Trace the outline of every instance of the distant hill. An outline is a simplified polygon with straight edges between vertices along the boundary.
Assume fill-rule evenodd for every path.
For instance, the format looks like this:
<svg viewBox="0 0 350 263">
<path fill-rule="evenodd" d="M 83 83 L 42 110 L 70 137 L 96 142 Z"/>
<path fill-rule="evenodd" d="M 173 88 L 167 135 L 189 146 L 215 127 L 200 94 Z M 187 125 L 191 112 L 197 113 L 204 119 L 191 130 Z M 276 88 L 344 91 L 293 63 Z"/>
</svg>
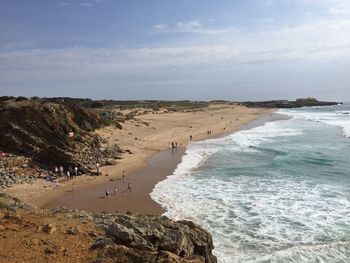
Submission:
<svg viewBox="0 0 350 263">
<path fill-rule="evenodd" d="M 243 102 L 240 104 L 249 107 L 255 107 L 274 108 L 298 108 L 308 106 L 330 106 L 339 104 L 341 102 L 332 102 L 318 101 L 317 99 L 313 98 L 302 98 L 294 101 L 282 100 L 261 101 L 260 102 L 252 101 Z"/>
</svg>

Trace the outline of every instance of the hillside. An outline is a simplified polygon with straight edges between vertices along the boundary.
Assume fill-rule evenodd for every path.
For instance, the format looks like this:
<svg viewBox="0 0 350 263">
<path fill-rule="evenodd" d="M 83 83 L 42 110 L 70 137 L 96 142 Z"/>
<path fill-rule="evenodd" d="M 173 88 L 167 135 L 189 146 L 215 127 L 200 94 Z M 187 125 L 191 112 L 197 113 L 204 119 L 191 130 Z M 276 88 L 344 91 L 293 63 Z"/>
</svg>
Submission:
<svg viewBox="0 0 350 263">
<path fill-rule="evenodd" d="M 97 134 L 90 133 L 101 125 L 101 119 L 99 115 L 91 111 L 74 105 L 70 105 L 51 102 L 44 100 L 36 99 L 38 100 L 12 100 L 3 104 L 0 110 L 0 150 L 17 155 L 29 157 L 40 165 L 48 166 L 61 165 L 66 167 L 78 165 L 82 171 L 87 170 L 89 166 L 93 165 L 97 162 L 103 164 L 107 158 L 114 158 L 118 153 L 118 148 L 109 148 L 103 147 L 103 141 Z"/>
</svg>

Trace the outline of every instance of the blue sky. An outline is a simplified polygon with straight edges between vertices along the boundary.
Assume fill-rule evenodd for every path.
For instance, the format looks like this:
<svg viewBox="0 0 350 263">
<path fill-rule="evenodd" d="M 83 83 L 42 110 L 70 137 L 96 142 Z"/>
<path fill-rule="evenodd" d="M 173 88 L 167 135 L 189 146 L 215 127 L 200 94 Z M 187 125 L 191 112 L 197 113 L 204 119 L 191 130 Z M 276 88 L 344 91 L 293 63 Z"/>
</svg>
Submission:
<svg viewBox="0 0 350 263">
<path fill-rule="evenodd" d="M 201 100 L 220 99 L 235 100 L 294 99 L 299 97 L 312 96 L 327 100 L 350 101 L 350 1 L 338 0 L 249 0 L 242 1 L 226 0 L 147 0 L 48 0 L 0 0 L 0 95 L 51 96 L 64 96 L 121 99 L 188 99 Z"/>
</svg>

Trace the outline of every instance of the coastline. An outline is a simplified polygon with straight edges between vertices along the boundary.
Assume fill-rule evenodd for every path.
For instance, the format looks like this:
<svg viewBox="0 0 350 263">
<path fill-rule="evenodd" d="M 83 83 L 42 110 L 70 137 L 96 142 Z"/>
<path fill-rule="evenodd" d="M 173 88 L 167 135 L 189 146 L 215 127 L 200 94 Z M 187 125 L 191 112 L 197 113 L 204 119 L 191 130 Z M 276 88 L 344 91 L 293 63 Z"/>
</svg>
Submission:
<svg viewBox="0 0 350 263">
<path fill-rule="evenodd" d="M 179 143 L 179 147 L 176 154 L 172 153 L 172 149 L 168 149 L 168 143 L 160 140 L 164 145 L 151 145 L 147 144 L 144 150 L 137 152 L 138 148 L 131 149 L 137 153 L 124 156 L 120 163 L 116 165 L 103 167 L 102 172 L 110 176 L 91 177 L 87 176 L 80 177 L 74 182 L 77 186 L 74 192 L 72 189 L 72 183 L 68 182 L 61 185 L 58 189 L 54 187 L 50 183 L 42 182 L 37 186 L 29 187 L 35 190 L 32 194 L 28 193 L 21 198 L 37 207 L 50 208 L 60 206 L 98 212 L 106 211 L 111 212 L 124 212 L 129 211 L 146 214 L 162 214 L 164 211 L 159 204 L 151 199 L 150 194 L 157 183 L 173 173 L 177 166 L 181 161 L 182 156 L 189 141 L 178 129 L 182 138 L 176 138 Z M 204 134 L 206 127 L 196 131 L 194 141 L 201 141 L 206 139 L 222 137 L 242 129 L 248 129 L 262 124 L 267 121 L 272 121 L 276 119 L 276 114 L 269 110 L 256 109 L 252 112 L 239 114 L 239 121 L 235 121 L 232 125 L 227 125 L 225 129 L 219 128 L 212 137 Z M 22 185 L 10 190 L 16 197 L 16 193 L 21 193 L 28 190 L 28 186 Z M 113 186 L 117 186 L 118 190 L 116 195 L 106 198 L 104 194 L 106 189 L 113 193 Z M 129 180 L 133 188 L 132 192 L 125 192 Z M 121 175 L 123 170 L 127 171 L 125 179 L 121 181 Z M 115 140 L 112 135 L 111 131 L 107 130 L 111 140 Z M 218 114 L 213 114 L 216 119 L 223 113 Z M 123 132 L 130 132 L 129 126 Z M 216 127 L 217 123 L 213 123 L 211 127 Z M 185 113 L 176 113 L 179 115 L 185 115 Z M 228 120 L 224 114 L 226 124 Z M 207 117 L 212 115 L 207 113 Z M 186 116 L 186 118 L 191 118 L 191 116 Z"/>
</svg>

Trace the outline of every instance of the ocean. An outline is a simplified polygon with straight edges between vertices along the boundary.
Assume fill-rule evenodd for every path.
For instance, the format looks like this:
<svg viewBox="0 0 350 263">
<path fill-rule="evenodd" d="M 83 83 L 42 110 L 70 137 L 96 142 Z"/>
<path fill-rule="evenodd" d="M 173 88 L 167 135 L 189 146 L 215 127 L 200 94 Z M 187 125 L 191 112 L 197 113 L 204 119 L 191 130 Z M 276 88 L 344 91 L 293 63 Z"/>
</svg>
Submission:
<svg viewBox="0 0 350 263">
<path fill-rule="evenodd" d="M 165 215 L 171 218 L 191 220 L 202 226 L 212 234 L 215 248 L 213 252 L 218 258 L 218 262 L 230 263 L 243 262 L 350 262 L 350 105 L 321 107 L 281 110 L 277 112 L 290 118 L 271 122 L 249 129 L 239 131 L 226 137 L 191 143 L 174 173 L 156 185 L 150 196 L 167 210 Z"/>
</svg>

